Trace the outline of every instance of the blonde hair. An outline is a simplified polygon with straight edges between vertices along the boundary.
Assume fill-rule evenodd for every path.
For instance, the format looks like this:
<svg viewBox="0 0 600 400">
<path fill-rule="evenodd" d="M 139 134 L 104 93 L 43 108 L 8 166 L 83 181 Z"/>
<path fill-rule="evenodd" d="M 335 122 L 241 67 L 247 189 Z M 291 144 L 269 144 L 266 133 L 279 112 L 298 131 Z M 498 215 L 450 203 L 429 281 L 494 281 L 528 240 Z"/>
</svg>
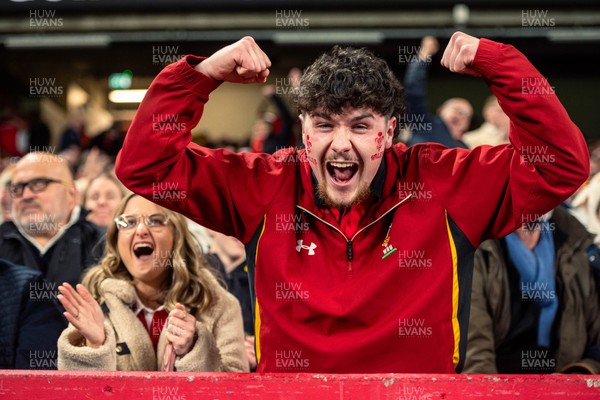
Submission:
<svg viewBox="0 0 600 400">
<path fill-rule="evenodd" d="M 85 206 L 85 202 L 88 200 L 88 196 L 90 188 L 92 184 L 95 180 L 103 178 L 107 179 L 111 181 L 116 185 L 118 189 L 122 199 L 126 197 L 127 195 L 131 193 L 118 179 L 113 172 L 105 171 L 95 176 L 88 181 L 83 192 L 81 204 L 83 206 Z"/>
<path fill-rule="evenodd" d="M 161 207 L 163 212 L 167 215 L 174 228 L 172 258 L 168 266 L 168 274 L 157 300 L 169 310 L 174 309 L 177 301 L 187 307 L 190 312 L 203 311 L 210 307 L 213 298 L 210 288 L 210 280 L 214 279 L 205 260 L 187 227 L 184 217 L 177 213 Z M 88 270 L 83 279 L 83 284 L 97 301 L 101 302 L 101 296 L 99 290 L 100 285 L 105 279 L 110 278 L 132 281 L 132 277 L 123 263 L 117 248 L 118 230 L 115 223 L 108 225 L 106 237 L 106 245 L 104 255 L 100 263 Z M 129 202 L 133 197 L 138 195 L 132 193 L 123 199 L 116 211 L 116 215 L 121 215 Z"/>
</svg>

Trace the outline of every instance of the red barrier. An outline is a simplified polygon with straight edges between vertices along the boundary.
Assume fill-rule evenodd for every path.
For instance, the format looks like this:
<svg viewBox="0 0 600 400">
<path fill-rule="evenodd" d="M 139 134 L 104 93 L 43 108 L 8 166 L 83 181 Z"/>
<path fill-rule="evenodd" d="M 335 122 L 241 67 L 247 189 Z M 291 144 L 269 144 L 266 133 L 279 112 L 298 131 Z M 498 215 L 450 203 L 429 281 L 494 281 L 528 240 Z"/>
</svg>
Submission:
<svg viewBox="0 0 600 400">
<path fill-rule="evenodd" d="M 95 372 L 33 371 L 1 371 L 0 376 L 0 399 L 15 400 L 59 399 L 64 400 L 94 399 L 153 400 L 238 399 L 366 400 L 370 399 L 392 400 L 517 399 L 600 400 L 600 375 L 461 375 L 405 374 L 353 375 L 309 374 L 249 374 L 219 373 Z"/>
</svg>

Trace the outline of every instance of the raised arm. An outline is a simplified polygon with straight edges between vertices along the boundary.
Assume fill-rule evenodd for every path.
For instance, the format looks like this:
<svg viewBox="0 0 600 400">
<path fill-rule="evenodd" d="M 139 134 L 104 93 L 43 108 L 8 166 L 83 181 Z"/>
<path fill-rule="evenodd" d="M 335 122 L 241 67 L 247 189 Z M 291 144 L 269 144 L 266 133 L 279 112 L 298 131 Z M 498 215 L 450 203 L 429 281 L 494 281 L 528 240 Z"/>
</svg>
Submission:
<svg viewBox="0 0 600 400">
<path fill-rule="evenodd" d="M 128 188 L 156 203 L 184 214 L 202 225 L 245 241 L 249 239 L 284 178 L 278 174 L 279 165 L 270 157 L 263 155 L 237 154 L 223 150 L 212 150 L 201 147 L 191 142 L 191 129 L 198 124 L 210 93 L 224 81 L 238 83 L 263 83 L 269 73 L 270 61 L 250 36 L 245 38 L 220 50 L 208 58 L 190 56 L 166 67 L 154 80 L 136 114 L 116 162 L 116 174 Z M 259 190 L 247 191 L 247 182 L 252 182 Z"/>
<path fill-rule="evenodd" d="M 442 64 L 454 72 L 479 76 L 488 84 L 511 121 L 510 144 L 495 147 L 481 146 L 470 151 L 457 149 L 447 150 L 440 147 L 431 147 L 422 152 L 422 159 L 433 178 L 430 184 L 440 193 L 449 215 L 465 233 L 475 247 L 486 238 L 503 237 L 524 223 L 535 219 L 564 201 L 586 180 L 589 173 L 589 165 L 585 141 L 579 129 L 570 119 L 547 80 L 514 47 L 456 32 L 444 53 Z"/>
<path fill-rule="evenodd" d="M 406 117 L 409 125 L 414 134 L 425 133 L 431 134 L 431 132 L 423 132 L 418 128 L 421 124 L 417 123 L 430 123 L 433 119 L 433 115 L 429 113 L 426 93 L 428 69 L 432 56 L 436 54 L 439 48 L 437 40 L 430 36 L 425 36 L 422 40 L 418 56 L 418 60 L 412 60 L 407 66 L 404 82 L 405 88 L 406 110 Z"/>
</svg>

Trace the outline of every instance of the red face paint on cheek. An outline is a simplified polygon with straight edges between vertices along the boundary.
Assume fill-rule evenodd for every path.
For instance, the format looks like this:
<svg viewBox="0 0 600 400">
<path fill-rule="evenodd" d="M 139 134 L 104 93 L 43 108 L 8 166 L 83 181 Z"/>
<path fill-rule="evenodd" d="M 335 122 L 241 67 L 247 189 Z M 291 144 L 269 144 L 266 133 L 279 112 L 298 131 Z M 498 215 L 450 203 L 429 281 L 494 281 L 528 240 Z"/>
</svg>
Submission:
<svg viewBox="0 0 600 400">
<path fill-rule="evenodd" d="M 378 136 L 375 139 L 375 140 L 377 147 L 377 152 L 380 152 L 383 144 L 384 137 L 382 132 L 378 132 Z"/>
<path fill-rule="evenodd" d="M 382 132 L 378 132 L 378 136 L 375 138 L 375 142 L 377 147 L 377 149 L 376 153 L 371 156 L 371 160 L 373 160 L 384 157 L 383 156 L 383 152 L 382 150 L 384 137 Z"/>
<path fill-rule="evenodd" d="M 306 149 L 307 153 L 310 153 L 312 148 L 312 142 L 310 140 L 310 136 L 308 135 L 306 135 Z"/>
<path fill-rule="evenodd" d="M 316 161 L 314 157 L 311 156 L 312 144 L 311 140 L 310 139 L 310 135 L 307 134 L 306 137 L 306 142 L 305 144 L 306 148 L 306 152 L 309 163 L 316 165 Z"/>
</svg>

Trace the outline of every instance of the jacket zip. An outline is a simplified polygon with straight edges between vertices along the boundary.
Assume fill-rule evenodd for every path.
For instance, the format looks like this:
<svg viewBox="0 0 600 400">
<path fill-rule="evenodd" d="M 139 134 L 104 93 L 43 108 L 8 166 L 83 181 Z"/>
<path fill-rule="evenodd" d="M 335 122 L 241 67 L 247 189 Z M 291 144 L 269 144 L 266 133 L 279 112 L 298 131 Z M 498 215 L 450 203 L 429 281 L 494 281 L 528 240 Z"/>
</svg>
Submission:
<svg viewBox="0 0 600 400">
<path fill-rule="evenodd" d="M 360 233 L 372 225 L 376 223 L 392 211 L 411 197 L 413 193 L 409 193 L 408 196 L 403 199 L 397 203 L 376 219 L 357 231 L 350 239 L 339 229 L 333 225 L 324 220 L 313 213 L 299 205 L 296 205 L 298 208 L 311 215 L 318 220 L 332 228 L 341 234 L 345 239 L 347 244 L 346 248 L 346 252 L 348 264 L 348 271 L 352 271 L 353 248 L 352 243 L 355 237 Z"/>
</svg>

